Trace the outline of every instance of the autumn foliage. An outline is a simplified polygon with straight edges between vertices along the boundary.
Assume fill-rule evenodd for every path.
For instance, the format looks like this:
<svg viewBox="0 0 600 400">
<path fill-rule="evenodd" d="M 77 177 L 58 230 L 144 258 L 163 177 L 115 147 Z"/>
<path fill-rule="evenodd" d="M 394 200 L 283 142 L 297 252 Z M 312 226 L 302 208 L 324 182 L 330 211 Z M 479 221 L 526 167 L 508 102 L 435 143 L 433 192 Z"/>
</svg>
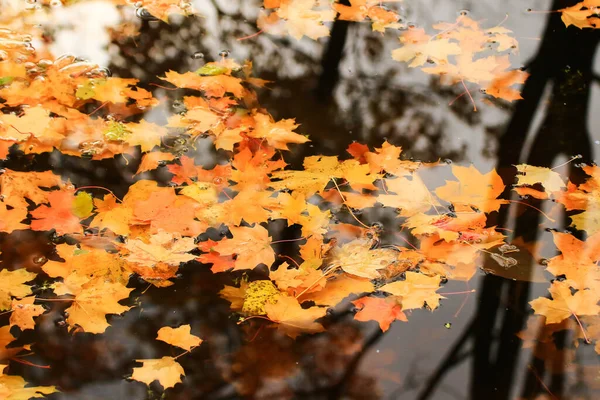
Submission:
<svg viewBox="0 0 600 400">
<path fill-rule="evenodd" d="M 0 327 L 0 398 L 38 397 L 58 390 L 53 387 L 26 387 L 23 378 L 1 372 L 25 348 L 11 346 L 15 325 L 20 331 L 31 330 L 52 299 L 68 303 L 66 322 L 72 333 L 102 334 L 111 327 L 111 315 L 121 315 L 136 307 L 129 281 L 133 275 L 159 288 L 169 287 L 184 263 L 187 268 L 209 268 L 215 275 L 262 270 L 259 280 L 244 273 L 236 286 L 224 286 L 220 292 L 242 324 L 261 324 L 291 337 L 322 332 L 327 328 L 327 310 L 346 305 L 350 296 L 356 321 L 375 321 L 384 332 L 397 320 L 410 323 L 411 313 L 423 309 L 433 312 L 444 302 L 443 282 L 450 280 L 468 281 L 477 273 L 483 255 L 492 255 L 501 266 L 509 268 L 516 262 L 505 249 L 505 233 L 488 224 L 488 215 L 506 206 L 510 200 L 499 197 L 506 187 L 495 170 L 481 172 L 473 166 L 426 164 L 404 159 L 401 148 L 386 141 L 374 149 L 354 142 L 343 156 L 307 156 L 299 169 L 288 168 L 285 151 L 311 141 L 294 119 L 275 119 L 259 104 L 256 89 L 268 83 L 252 76 L 252 63 L 224 59 L 184 73 L 170 71 L 159 78 L 166 87 L 188 89 L 181 100 L 185 110 L 169 117 L 164 127 L 141 118 L 144 112 L 161 104 L 150 92 L 137 86 L 137 80 L 112 77 L 100 66 L 71 57 L 41 58 L 31 47 L 29 34 L 7 29 L 0 32 L 0 158 L 16 153 L 37 155 L 54 151 L 91 163 L 116 156 L 140 161 L 134 180 L 122 198 L 101 187 L 76 187 L 54 172 L 4 169 L 0 176 L 0 233 L 28 230 L 68 237 L 69 241 L 55 246 L 55 255 L 36 272 L 0 269 L 0 311 L 10 313 L 10 325 Z M 532 310 L 550 324 L 600 314 L 600 273 L 598 167 L 584 167 L 589 178 L 579 185 L 566 181 L 552 169 L 519 164 L 515 191 L 542 199 L 552 198 L 568 210 L 584 210 L 572 217 L 574 227 L 587 233 L 586 241 L 562 232 L 553 235 L 560 254 L 548 261 L 547 273 L 565 278 L 549 286 L 550 296 L 531 301 Z M 453 22 L 435 24 L 432 31 L 410 26 L 400 32 L 400 47 L 390 56 L 465 89 L 464 95 L 471 96 L 467 83 L 477 84 L 489 95 L 510 101 L 522 98 L 517 87 L 529 74 L 511 66 L 508 54 L 519 46 L 509 30 L 500 26 L 486 27 L 462 14 Z M 373 1 L 352 1 L 350 6 L 312 0 L 267 0 L 257 24 L 264 32 L 316 39 L 330 34 L 326 22 L 339 18 L 350 21 L 369 21 L 375 31 L 403 28 L 396 14 Z M 159 329 L 157 339 L 186 351 L 177 356 L 137 360 L 130 379 L 146 383 L 158 382 L 166 389 L 175 386 L 186 373 L 176 360 L 203 344 L 187 325 Z M 379 227 L 365 224 L 356 211 L 372 208 L 393 209 L 406 235 L 396 243 L 381 244 Z M 198 137 L 211 136 L 215 148 L 227 153 L 228 161 L 209 167 L 169 145 L 179 139 L 193 147 Z M 141 8 L 165 22 L 171 13 L 189 14 L 194 11 L 180 2 L 143 0 Z M 436 189 L 426 186 L 419 172 L 427 168 L 449 168 L 455 177 Z M 32 286 L 40 277 L 49 281 L 52 298 L 38 296 Z M 273 226 L 273 220 L 299 229 L 296 237 L 282 236 Z M 169 172 L 171 185 L 162 185 L 150 178 L 158 168 Z M 296 243 L 292 253 L 279 253 L 277 244 L 288 241 Z M 585 333 L 585 340 L 600 341 L 600 328 Z M 573 25 L 577 10 L 561 10 Z M 218 229 L 226 233 L 219 240 L 207 238 Z"/>
</svg>

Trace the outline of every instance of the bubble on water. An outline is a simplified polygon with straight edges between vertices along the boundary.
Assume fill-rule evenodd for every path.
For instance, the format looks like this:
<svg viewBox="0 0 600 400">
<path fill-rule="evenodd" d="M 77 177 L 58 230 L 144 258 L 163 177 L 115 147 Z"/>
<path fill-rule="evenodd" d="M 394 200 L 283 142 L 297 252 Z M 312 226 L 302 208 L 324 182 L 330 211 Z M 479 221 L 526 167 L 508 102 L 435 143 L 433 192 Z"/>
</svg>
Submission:
<svg viewBox="0 0 600 400">
<path fill-rule="evenodd" d="M 157 18 L 150 13 L 147 9 L 143 8 L 137 8 L 136 11 L 136 16 L 141 19 L 143 20 L 150 21 L 158 21 L 158 18 Z"/>
<path fill-rule="evenodd" d="M 46 263 L 47 262 L 47 258 L 44 256 L 38 256 L 33 258 L 33 262 L 38 265 L 42 265 Z"/>
<path fill-rule="evenodd" d="M 520 250 L 517 247 L 517 246 L 509 244 L 502 244 L 504 245 L 500 246 L 498 250 L 502 253 L 512 252 L 516 252 Z"/>
<path fill-rule="evenodd" d="M 458 16 L 468 16 L 470 13 L 470 11 L 465 9 L 458 11 Z"/>
<path fill-rule="evenodd" d="M 230 51 L 228 50 L 223 50 L 219 52 L 219 56 L 223 57 L 224 58 L 229 57 L 230 53 Z"/>
<path fill-rule="evenodd" d="M 96 70 L 99 74 L 104 76 L 105 77 L 110 77 L 112 76 L 112 72 L 109 68 L 105 67 L 101 67 L 95 70 L 95 72 Z"/>
<path fill-rule="evenodd" d="M 378 231 L 383 231 L 384 227 L 384 225 L 380 222 L 373 222 L 371 225 L 372 228 Z"/>
<path fill-rule="evenodd" d="M 202 52 L 196 52 L 191 55 L 192 60 L 193 59 L 204 59 L 205 56 L 204 55 Z"/>
<path fill-rule="evenodd" d="M 506 269 L 508 269 L 518 264 L 517 260 L 511 257 L 504 256 L 499 254 L 493 253 L 491 256 L 500 266 Z"/>
<path fill-rule="evenodd" d="M 449 165 L 452 164 L 452 160 L 448 159 L 444 159 L 443 162 Z"/>
<path fill-rule="evenodd" d="M 40 68 L 47 68 L 53 65 L 53 61 L 52 61 L 48 59 L 40 59 L 37 64 Z"/>
</svg>

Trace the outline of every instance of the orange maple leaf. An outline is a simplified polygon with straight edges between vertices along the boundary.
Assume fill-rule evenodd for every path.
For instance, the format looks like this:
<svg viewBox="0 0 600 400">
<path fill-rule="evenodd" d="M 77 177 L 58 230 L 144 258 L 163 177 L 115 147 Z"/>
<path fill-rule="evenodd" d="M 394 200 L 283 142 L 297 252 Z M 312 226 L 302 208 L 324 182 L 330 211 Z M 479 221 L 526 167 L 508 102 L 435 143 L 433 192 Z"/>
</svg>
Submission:
<svg viewBox="0 0 600 400">
<path fill-rule="evenodd" d="M 387 331 L 393 321 L 398 320 L 408 322 L 407 318 L 403 311 L 399 298 L 392 296 L 386 298 L 370 297 L 364 297 L 352 302 L 360 310 L 355 314 L 354 319 L 360 321 L 368 321 L 372 320 L 377 321 L 380 327 L 383 332 Z"/>
<path fill-rule="evenodd" d="M 271 241 L 268 230 L 263 227 L 259 225 L 253 227 L 235 227 L 233 226 L 229 228 L 233 236 L 231 239 L 224 239 L 216 243 L 211 249 L 217 252 L 221 255 L 237 255 L 233 270 L 248 269 L 252 269 L 261 264 L 265 264 L 268 268 L 275 262 L 275 255 L 273 250 L 270 245 Z"/>
<path fill-rule="evenodd" d="M 75 198 L 74 192 L 68 191 L 53 191 L 48 194 L 48 201 L 51 206 L 41 205 L 30 213 L 34 219 L 31 223 L 31 230 L 46 231 L 54 229 L 60 235 L 72 233 L 80 233 L 83 229 L 80 223 L 80 219 L 73 212 L 73 206 Z"/>
<path fill-rule="evenodd" d="M 305 309 L 301 307 L 297 300 L 293 297 L 282 295 L 278 295 L 273 303 L 267 302 L 264 307 L 268 318 L 273 321 L 278 323 L 278 328 L 293 339 L 301 333 L 308 333 L 313 334 L 324 330 L 323 326 L 315 320 L 325 316 L 327 309 L 319 307 L 313 307 Z"/>
</svg>

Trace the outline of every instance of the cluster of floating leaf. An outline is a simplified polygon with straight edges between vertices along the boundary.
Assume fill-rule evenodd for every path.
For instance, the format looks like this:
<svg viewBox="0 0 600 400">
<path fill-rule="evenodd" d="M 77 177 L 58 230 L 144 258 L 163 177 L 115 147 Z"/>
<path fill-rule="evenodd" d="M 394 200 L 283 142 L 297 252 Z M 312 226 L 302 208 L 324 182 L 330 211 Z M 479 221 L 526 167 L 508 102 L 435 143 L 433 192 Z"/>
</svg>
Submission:
<svg viewBox="0 0 600 400">
<path fill-rule="evenodd" d="M 327 311 L 352 296 L 358 321 L 376 321 L 385 332 L 394 320 L 408 321 L 413 310 L 435 310 L 444 298 L 439 289 L 446 280 L 470 281 L 486 253 L 506 269 L 514 267 L 513 249 L 495 227 L 487 227 L 487 216 L 509 203 L 499 197 L 505 186 L 495 170 L 483 174 L 473 167 L 451 166 L 455 179 L 431 191 L 419 177 L 419 169 L 437 166 L 400 159 L 402 149 L 387 142 L 375 150 L 354 142 L 348 149 L 349 157 L 307 156 L 301 169 L 289 169 L 281 153 L 291 144 L 301 144 L 310 140 L 295 131 L 298 126 L 293 119 L 276 121 L 260 106 L 253 88 L 267 83 L 252 76 L 250 62 L 240 65 L 228 58 L 182 74 L 171 71 L 160 79 L 196 94 L 181 98 L 181 111 L 163 127 L 146 121 L 130 122 L 131 118 L 160 104 L 150 93 L 136 86 L 136 80 L 111 77 L 104 68 L 73 57 L 41 58 L 32 51 L 29 36 L 5 29 L 0 32 L 0 99 L 0 158 L 16 151 L 31 154 L 55 151 L 92 160 L 143 153 L 137 175 L 162 167 L 172 174 L 170 187 L 139 176 L 122 199 L 87 188 L 77 188 L 51 171 L 28 172 L 5 169 L 0 176 L 0 231 L 8 234 L 20 230 L 41 231 L 71 237 L 70 243 L 57 244 L 55 260 L 41 260 L 41 277 L 50 280 L 54 300 L 70 301 L 65 322 L 71 331 L 100 334 L 110 327 L 106 315 L 126 313 L 131 307 L 119 303 L 131 298 L 130 278 L 135 275 L 159 288 L 170 286 L 183 262 L 193 269 L 210 267 L 213 273 L 231 273 L 264 267 L 261 279 L 242 279 L 238 286 L 226 286 L 220 292 L 244 323 L 266 324 L 291 337 L 325 331 Z M 520 165 L 516 192 L 541 199 L 552 198 L 569 210 L 585 210 L 572 218 L 575 227 L 590 234 L 584 242 L 569 234 L 554 233 L 555 241 L 562 254 L 549 260 L 547 271 L 564 279 L 554 281 L 550 288 L 551 297 L 532 300 L 531 307 L 551 325 L 573 319 L 580 324 L 581 340 L 599 342 L 600 274 L 597 266 L 600 204 L 597 167 L 584 167 L 590 178 L 580 185 L 567 183 L 551 169 Z M 5 367 L 26 348 L 12 346 L 14 325 L 22 331 L 35 328 L 35 318 L 46 312 L 44 300 L 31 291 L 36 272 L 1 270 L 0 275 L 0 309 L 10 313 L 9 325 L 0 327 L 0 395 L 34 397 L 56 391 L 54 387 L 27 387 L 23 378 L 4 374 Z M 366 225 L 354 211 L 385 206 L 398 212 L 400 224 L 411 236 L 396 244 L 382 245 L 378 237 L 380 227 Z M 132 378 L 148 384 L 157 379 L 165 389 L 174 386 L 185 372 L 174 357 L 138 361 L 144 365 L 133 369 Z M 181 139 L 193 147 L 197 137 L 212 136 L 216 148 L 229 152 L 230 161 L 209 169 L 165 143 Z M 202 342 L 184 325 L 176 329 L 165 327 L 158 332 L 158 339 L 190 351 Z M 460 17 L 456 24 L 421 46 L 440 41 L 453 48 L 451 43 L 479 26 Z M 301 237 L 274 239 L 272 220 L 300 228 Z M 297 251 L 279 255 L 272 246 L 289 239 L 297 242 Z M 196 240 L 213 228 L 227 232 L 221 240 Z M 507 41 L 504 30 L 495 30 L 499 42 Z M 413 59 L 421 57 L 415 49 Z"/>
</svg>

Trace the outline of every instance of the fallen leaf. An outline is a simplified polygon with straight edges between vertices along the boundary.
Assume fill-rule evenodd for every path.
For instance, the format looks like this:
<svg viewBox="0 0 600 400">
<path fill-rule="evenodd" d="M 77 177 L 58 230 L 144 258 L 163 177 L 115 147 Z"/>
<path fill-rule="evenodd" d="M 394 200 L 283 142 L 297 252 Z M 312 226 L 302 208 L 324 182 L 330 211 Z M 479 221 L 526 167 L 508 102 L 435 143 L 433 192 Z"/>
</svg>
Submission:
<svg viewBox="0 0 600 400">
<path fill-rule="evenodd" d="M 182 325 L 176 328 L 169 327 L 165 327 L 161 328 L 158 332 L 157 340 L 160 340 L 172 345 L 182 348 L 190 352 L 192 348 L 198 346 L 202 343 L 202 339 L 196 336 L 191 334 L 191 328 L 189 324 L 186 325 Z"/>
<path fill-rule="evenodd" d="M 368 321 L 373 320 L 378 322 L 380 327 L 383 332 L 387 331 L 393 321 L 398 320 L 408 322 L 406 316 L 402 310 L 401 304 L 398 298 L 392 296 L 387 298 L 369 297 L 364 297 L 352 302 L 359 310 L 354 316 L 354 319 L 360 321 Z"/>
<path fill-rule="evenodd" d="M 147 359 L 135 360 L 139 363 L 143 363 L 141 367 L 133 368 L 133 373 L 130 379 L 145 383 L 149 386 L 152 382 L 157 381 L 161 384 L 164 389 L 173 388 L 176 384 L 181 382 L 181 375 L 186 376 L 183 367 L 172 357 L 165 356 L 160 359 Z"/>
</svg>

